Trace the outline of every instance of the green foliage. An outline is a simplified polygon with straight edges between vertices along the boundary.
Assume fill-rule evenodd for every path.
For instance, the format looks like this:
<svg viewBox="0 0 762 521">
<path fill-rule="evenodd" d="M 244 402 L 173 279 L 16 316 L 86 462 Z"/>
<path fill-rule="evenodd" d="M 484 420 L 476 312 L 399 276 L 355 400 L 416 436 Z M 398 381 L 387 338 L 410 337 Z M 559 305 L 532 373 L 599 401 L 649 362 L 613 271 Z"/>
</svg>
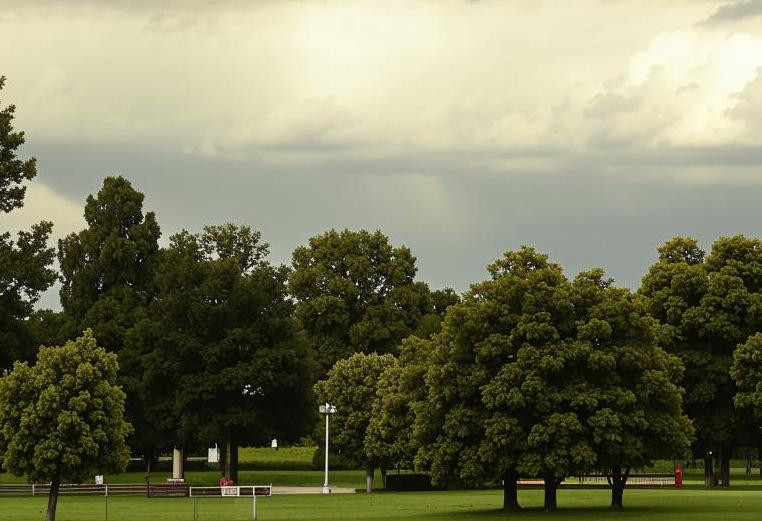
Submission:
<svg viewBox="0 0 762 521">
<path fill-rule="evenodd" d="M 16 157 L 16 150 L 25 143 L 24 132 L 14 131 L 12 124 L 15 113 L 15 105 L 8 105 L 0 111 L 0 212 L 7 213 L 22 206 L 26 191 L 25 182 L 33 179 L 36 175 L 36 160 L 33 158 L 25 160 Z M 0 76 L 0 92 L 4 86 L 6 80 L 5 76 Z"/>
<path fill-rule="evenodd" d="M 61 269 L 62 287 L 60 291 L 61 301 L 67 322 L 59 331 L 61 335 L 69 338 L 86 328 L 92 328 L 96 337 L 119 356 L 121 366 L 120 381 L 128 395 L 127 417 L 136 428 L 131 444 L 139 448 L 154 446 L 152 433 L 145 428 L 149 423 L 146 417 L 145 403 L 138 398 L 146 392 L 142 390 L 140 352 L 126 342 L 130 331 L 136 323 L 146 316 L 148 305 L 155 296 L 152 271 L 157 260 L 160 231 L 153 212 L 143 213 L 142 207 L 144 195 L 133 188 L 130 182 L 122 177 L 107 177 L 96 197 L 88 196 L 84 211 L 87 227 L 60 240 L 58 246 L 58 257 Z"/>
<path fill-rule="evenodd" d="M 753 412 L 758 424 L 762 424 L 762 333 L 757 333 L 749 338 L 746 342 L 738 346 L 733 355 L 733 364 L 731 368 L 731 374 L 737 387 L 737 393 L 734 399 L 735 406 L 740 410 Z"/>
<path fill-rule="evenodd" d="M 583 311 L 577 322 L 577 340 L 585 343 L 591 351 L 587 363 L 588 388 L 593 392 L 587 399 L 596 406 L 587 420 L 597 460 L 597 467 L 605 471 L 616 468 L 629 469 L 650 466 L 656 458 L 674 459 L 687 456 L 693 437 L 694 429 L 690 420 L 682 413 L 682 399 L 684 391 L 678 384 L 684 370 L 682 363 L 676 356 L 668 354 L 657 345 L 655 336 L 658 326 L 646 312 L 642 300 L 632 295 L 628 290 L 611 286 L 603 277 L 602 269 L 579 274 L 573 284 L 575 309 Z"/>
<path fill-rule="evenodd" d="M 416 273 L 415 259 L 407 247 L 391 247 L 387 237 L 380 232 L 331 230 L 323 234 L 311 238 L 308 245 L 296 248 L 293 254 L 293 271 L 289 278 L 289 291 L 297 300 L 296 315 L 307 332 L 318 352 L 323 374 L 338 360 L 357 352 L 396 353 L 401 340 L 415 331 L 422 317 L 434 311 L 427 284 L 413 281 Z"/>
<path fill-rule="evenodd" d="M 713 245 L 710 255 L 705 256 L 693 239 L 676 237 L 659 249 L 659 259 L 644 276 L 640 292 L 647 300 L 648 310 L 662 325 L 660 336 L 665 349 L 681 358 L 686 369 L 682 384 L 686 389 L 685 404 L 687 413 L 695 421 L 698 441 L 697 452 L 701 454 L 718 447 L 732 448 L 744 433 L 744 418 L 736 413 L 732 405 L 736 390 L 730 375 L 733 352 L 737 345 L 762 328 L 762 242 L 737 235 L 718 239 Z"/>
<path fill-rule="evenodd" d="M 431 367 L 426 376 L 428 394 L 425 405 L 417 409 L 416 435 L 420 448 L 416 458 L 417 465 L 430 470 L 435 484 L 477 487 L 489 480 L 498 479 L 522 463 L 529 467 L 529 454 L 539 455 L 542 448 L 551 446 L 538 435 L 531 439 L 537 452 L 530 452 L 528 424 L 501 410 L 505 406 L 521 406 L 549 416 L 555 412 L 550 402 L 542 403 L 546 390 L 543 374 L 550 376 L 556 363 L 554 355 L 563 356 L 561 334 L 568 338 L 573 328 L 572 304 L 569 299 L 568 284 L 559 266 L 548 262 L 546 257 L 528 247 L 506 255 L 489 266 L 490 279 L 474 285 L 464 296 L 462 303 L 449 308 L 440 334 L 434 337 Z M 525 358 L 548 366 L 545 372 L 528 378 L 519 392 L 511 392 L 504 379 L 512 381 L 522 378 L 522 373 L 512 373 L 521 348 Z M 533 458 L 531 471 L 540 472 L 541 458 Z M 565 465 L 548 453 L 548 463 L 560 467 Z M 555 374 L 555 381 L 562 386 L 564 374 Z M 577 438 L 568 438 L 570 444 Z"/>
<path fill-rule="evenodd" d="M 99 338 L 117 352 L 122 350 L 126 331 L 140 318 L 152 296 L 151 271 L 158 252 L 159 227 L 153 211 L 143 215 L 142 204 L 145 196 L 134 189 L 129 181 L 121 177 L 106 177 L 96 197 L 88 196 L 84 211 L 88 227 L 59 241 L 58 252 L 62 278 L 61 301 L 64 310 L 71 319 L 75 330 L 91 327 Z"/>
<path fill-rule="evenodd" d="M 328 373 L 326 378 L 317 382 L 314 387 L 316 398 L 321 403 L 327 402 L 337 407 L 337 413 L 331 415 L 331 448 L 353 465 L 364 468 L 372 468 L 384 463 L 365 450 L 365 438 L 371 419 L 373 404 L 378 388 L 378 380 L 384 372 L 398 363 L 391 354 L 369 354 L 357 353 L 346 359 L 339 360 Z"/>
<path fill-rule="evenodd" d="M 236 442 L 262 443 L 275 437 L 283 441 L 295 441 L 306 432 L 308 423 L 313 417 L 308 385 L 312 377 L 312 356 L 292 317 L 293 306 L 286 293 L 287 267 L 271 265 L 267 260 L 269 246 L 261 240 L 261 234 L 246 226 L 207 226 L 199 235 L 183 231 L 173 236 L 169 246 L 162 252 L 155 280 L 159 296 L 150 308 L 149 317 L 139 323 L 131 337 L 131 342 L 141 346 L 143 397 L 153 428 L 188 446 L 201 445 L 237 437 Z"/>
<path fill-rule="evenodd" d="M 414 437 L 415 412 L 417 408 L 424 406 L 426 395 L 425 376 L 429 366 L 432 348 L 432 342 L 412 335 L 402 342 L 398 363 L 390 365 L 384 370 L 377 382 L 377 388 L 365 439 L 365 452 L 375 460 L 383 462 L 387 468 L 410 469 L 414 468 L 414 458 L 419 446 Z"/>
<path fill-rule="evenodd" d="M 432 362 L 425 379 L 429 391 L 425 402 L 417 406 L 416 437 L 420 447 L 416 459 L 419 466 L 430 470 L 435 483 L 477 487 L 492 480 L 519 474 L 542 477 L 551 485 L 564 477 L 594 471 L 646 465 L 655 457 L 681 457 L 691 442 L 692 426 L 681 410 L 682 390 L 675 383 L 683 370 L 679 360 L 658 348 L 654 337 L 655 325 L 628 290 L 613 287 L 600 270 L 582 273 L 571 283 L 558 266 L 531 248 L 508 253 L 488 267 L 490 279 L 472 286 L 461 304 L 449 307 L 442 332 L 433 338 Z"/>
<path fill-rule="evenodd" d="M 0 369 L 10 367 L 15 360 L 29 360 L 34 352 L 33 338 L 25 323 L 41 293 L 51 286 L 57 276 L 50 267 L 54 258 L 54 250 L 47 246 L 53 223 L 44 221 L 35 225 L 28 231 L 21 231 L 15 238 L 7 230 L 0 235 Z M 0 110 L 0 213 L 7 213 L 23 206 L 26 189 L 25 183 L 36 176 L 36 163 L 34 158 L 23 160 L 17 156 L 17 150 L 25 141 L 23 132 L 15 131 L 12 125 L 16 106 L 9 105 Z M 5 77 L 0 76 L 0 92 L 5 84 Z"/>
<path fill-rule="evenodd" d="M 30 366 L 25 362 L 17 362 L 11 372 L 6 372 L 0 380 L 0 450 L 4 468 L 17 475 L 26 475 L 31 482 L 45 482 L 60 479 L 78 483 L 102 471 L 122 471 L 128 463 L 129 451 L 125 443 L 130 427 L 123 419 L 125 394 L 117 384 L 117 356 L 96 345 L 92 332 L 88 330 L 83 336 L 60 347 L 40 348 L 35 365 Z"/>
</svg>

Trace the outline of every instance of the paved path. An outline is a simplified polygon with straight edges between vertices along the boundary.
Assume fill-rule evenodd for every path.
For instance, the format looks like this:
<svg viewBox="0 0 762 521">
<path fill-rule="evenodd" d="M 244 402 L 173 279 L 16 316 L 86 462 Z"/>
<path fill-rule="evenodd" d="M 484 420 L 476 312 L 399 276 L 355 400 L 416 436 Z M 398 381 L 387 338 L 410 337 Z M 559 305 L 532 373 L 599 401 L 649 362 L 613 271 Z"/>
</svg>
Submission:
<svg viewBox="0 0 762 521">
<path fill-rule="evenodd" d="M 272 494 L 322 494 L 322 486 L 314 487 L 298 487 L 276 486 L 272 486 Z M 331 493 L 340 494 L 355 493 L 355 488 L 349 488 L 331 487 Z"/>
</svg>

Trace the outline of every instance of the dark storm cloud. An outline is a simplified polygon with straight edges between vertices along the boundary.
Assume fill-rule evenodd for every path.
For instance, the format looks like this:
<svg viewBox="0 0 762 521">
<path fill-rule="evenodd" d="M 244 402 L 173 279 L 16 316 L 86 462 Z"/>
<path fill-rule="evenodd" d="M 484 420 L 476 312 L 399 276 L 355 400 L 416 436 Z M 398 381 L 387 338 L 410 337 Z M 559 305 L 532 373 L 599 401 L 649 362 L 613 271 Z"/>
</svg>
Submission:
<svg viewBox="0 0 762 521">
<path fill-rule="evenodd" d="M 40 161 L 40 179 L 77 202 L 96 191 L 105 175 L 121 173 L 146 193 L 146 207 L 156 211 L 165 237 L 182 228 L 197 230 L 204 224 L 231 221 L 250 224 L 262 230 L 277 262 L 289 263 L 292 249 L 314 235 L 332 227 L 383 229 L 395 242 L 410 245 L 418 259 L 421 277 L 435 287 L 453 286 L 461 291 L 485 276 L 484 266 L 505 251 L 527 243 L 549 253 L 571 273 L 601 265 L 620 283 L 636 288 L 645 269 L 655 259 L 655 247 L 676 234 L 696 236 L 706 247 L 717 236 L 738 233 L 762 236 L 759 201 L 762 196 L 762 183 L 683 183 L 667 175 L 646 177 L 637 173 L 671 171 L 672 165 L 703 164 L 755 166 L 762 164 L 762 151 L 756 149 L 672 151 L 658 155 L 645 153 L 613 156 L 604 153 L 566 157 L 566 166 L 554 172 L 499 172 L 449 158 L 400 157 L 391 161 L 333 163 L 316 167 L 277 167 L 254 162 L 165 155 L 126 148 L 91 148 L 85 153 L 80 147 L 38 147 L 33 151 Z M 416 186 L 400 184 L 399 169 L 433 174 L 450 204 L 445 212 L 429 215 L 417 208 L 431 193 L 410 193 Z M 620 173 L 607 172 L 613 165 Z"/>
<path fill-rule="evenodd" d="M 739 21 L 762 15 L 762 0 L 747 0 L 745 1 L 729 3 L 718 8 L 716 12 L 706 19 L 702 24 L 710 26 Z"/>
</svg>

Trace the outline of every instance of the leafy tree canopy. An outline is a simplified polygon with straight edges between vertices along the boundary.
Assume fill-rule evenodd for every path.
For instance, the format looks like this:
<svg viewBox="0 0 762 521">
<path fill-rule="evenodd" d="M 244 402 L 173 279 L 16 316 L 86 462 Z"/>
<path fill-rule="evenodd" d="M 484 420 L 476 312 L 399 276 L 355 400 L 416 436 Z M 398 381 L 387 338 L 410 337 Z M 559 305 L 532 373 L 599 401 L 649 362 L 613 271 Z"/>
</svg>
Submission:
<svg viewBox="0 0 762 521">
<path fill-rule="evenodd" d="M 84 210 L 87 227 L 59 241 L 58 250 L 62 284 L 60 295 L 66 321 L 59 329 L 60 334 L 69 338 L 86 328 L 92 328 L 96 337 L 120 356 L 120 381 L 127 393 L 127 418 L 137 428 L 131 442 L 138 450 L 153 445 L 146 435 L 146 413 L 139 397 L 142 392 L 140 352 L 136 352 L 126 342 L 131 330 L 137 322 L 146 316 L 147 307 L 155 296 L 152 273 L 158 256 L 158 241 L 160 230 L 153 212 L 143 213 L 144 195 L 135 189 L 128 180 L 121 177 L 105 177 L 102 187 L 96 196 L 88 196 Z"/>
<path fill-rule="evenodd" d="M 117 384 L 117 356 L 96 345 L 93 334 L 89 329 L 83 336 L 60 347 L 44 347 L 39 350 L 36 363 L 30 366 L 25 362 L 17 362 L 11 372 L 6 372 L 0 380 L 0 452 L 4 468 L 17 475 L 26 475 L 31 482 L 52 482 L 47 520 L 54 520 L 58 486 L 62 481 L 79 482 L 104 471 L 121 472 L 127 466 L 130 451 L 124 442 L 131 426 L 123 419 L 125 394 Z"/>
<path fill-rule="evenodd" d="M 716 240 L 708 257 L 698 246 L 694 239 L 678 237 L 669 241 L 659 249 L 659 258 L 643 278 L 640 294 L 646 297 L 649 312 L 662 324 L 660 336 L 665 349 L 681 358 L 686 369 L 682 384 L 686 389 L 686 412 L 695 422 L 697 434 L 697 452 L 701 454 L 711 451 L 721 460 L 723 485 L 729 484 L 729 461 L 732 449 L 748 434 L 745 419 L 736 413 L 732 403 L 737 389 L 730 375 L 733 352 L 737 345 L 762 328 L 762 244 L 759 240 L 737 235 Z"/>
<path fill-rule="evenodd" d="M 734 353 L 733 362 L 731 369 L 731 374 L 737 387 L 737 393 L 734 399 L 735 406 L 742 411 L 751 411 L 755 415 L 758 425 L 762 425 L 762 333 L 757 333 L 749 338 L 746 342 L 738 346 Z"/>
<path fill-rule="evenodd" d="M 611 287 L 600 269 L 580 274 L 572 283 L 565 278 L 560 267 L 533 249 L 525 247 L 506 255 L 488 267 L 490 278 L 471 287 L 461 304 L 449 307 L 441 333 L 433 338 L 432 364 L 426 376 L 428 391 L 425 405 L 417 409 L 416 435 L 420 447 L 416 463 L 430 470 L 436 483 L 478 486 L 489 480 L 503 479 L 506 484 L 504 508 L 517 509 L 515 482 L 518 474 L 544 477 L 546 485 L 546 509 L 555 510 L 555 487 L 566 476 L 608 468 L 629 468 L 664 454 L 681 455 L 692 434 L 690 423 L 681 411 L 681 389 L 673 383 L 682 370 L 679 361 L 656 347 L 653 321 L 646 317 L 628 291 Z M 656 446 L 649 437 L 676 429 L 662 440 L 664 446 Z"/>
<path fill-rule="evenodd" d="M 162 251 L 155 281 L 159 296 L 150 307 L 149 316 L 138 324 L 130 338 L 142 355 L 141 396 L 150 420 L 147 428 L 163 433 L 161 437 L 190 446 L 218 441 L 231 443 L 233 452 L 238 443 L 260 443 L 274 436 L 284 440 L 294 440 L 305 433 L 313 416 L 308 386 L 312 380 L 312 356 L 292 317 L 293 306 L 286 293 L 287 267 L 271 265 L 267 259 L 270 247 L 261 240 L 261 234 L 248 227 L 227 224 L 220 226 L 207 226 L 199 235 L 183 231 L 172 237 L 168 248 Z"/>
<path fill-rule="evenodd" d="M 370 458 L 383 463 L 386 468 L 410 469 L 414 468 L 414 460 L 418 447 L 414 434 L 415 414 L 418 409 L 425 406 L 426 393 L 425 376 L 428 368 L 432 350 L 432 342 L 416 336 L 410 336 L 402 342 L 398 363 L 389 365 L 378 379 L 376 393 L 364 442 L 365 452 Z"/>
<path fill-rule="evenodd" d="M 289 291 L 297 300 L 296 314 L 320 354 L 320 362 L 324 373 L 338 360 L 356 352 L 396 353 L 401 340 L 414 332 L 423 316 L 433 311 L 430 293 L 427 284 L 413 280 L 416 273 L 415 260 L 407 246 L 393 247 L 386 236 L 380 232 L 331 230 L 323 234 L 311 238 L 308 245 L 299 247 L 293 252 L 293 271 L 289 278 Z"/>
<path fill-rule="evenodd" d="M 144 195 L 133 188 L 129 181 L 121 177 L 106 177 L 97 196 L 88 196 L 84 212 L 88 227 L 77 233 L 73 233 L 58 242 L 58 255 L 62 276 L 61 301 L 64 311 L 72 319 L 74 328 L 92 327 L 99 338 L 118 353 L 122 348 L 126 330 L 131 327 L 152 297 L 151 270 L 157 255 L 160 230 L 153 212 L 143 213 L 142 207 Z"/>
<path fill-rule="evenodd" d="M 41 293 L 51 286 L 55 280 L 55 273 L 50 267 L 54 258 L 54 250 L 47 246 L 53 223 L 44 221 L 35 225 L 28 231 L 21 231 L 15 237 L 7 230 L 0 234 L 0 368 L 10 367 L 14 360 L 27 360 L 31 358 L 36 347 L 24 321 L 31 313 Z M 25 143 L 24 133 L 13 129 L 15 106 L 9 105 L 3 108 L 0 104 L 0 213 L 7 213 L 23 206 L 27 183 L 37 175 L 35 158 L 22 159 L 17 156 L 17 150 Z M 5 77 L 0 76 L 0 92 L 5 84 Z"/>
</svg>

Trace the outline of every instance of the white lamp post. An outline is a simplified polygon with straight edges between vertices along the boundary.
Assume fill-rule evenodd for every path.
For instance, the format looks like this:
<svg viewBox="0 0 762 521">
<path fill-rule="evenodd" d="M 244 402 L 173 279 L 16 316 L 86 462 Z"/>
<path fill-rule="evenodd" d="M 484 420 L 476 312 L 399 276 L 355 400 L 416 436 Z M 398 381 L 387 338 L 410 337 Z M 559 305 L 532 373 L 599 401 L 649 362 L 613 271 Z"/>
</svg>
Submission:
<svg viewBox="0 0 762 521">
<path fill-rule="evenodd" d="M 336 406 L 326 403 L 319 406 L 319 412 L 325 416 L 325 476 L 322 492 L 325 494 L 331 493 L 328 482 L 328 473 L 329 435 L 329 416 L 337 412 Z"/>
</svg>

